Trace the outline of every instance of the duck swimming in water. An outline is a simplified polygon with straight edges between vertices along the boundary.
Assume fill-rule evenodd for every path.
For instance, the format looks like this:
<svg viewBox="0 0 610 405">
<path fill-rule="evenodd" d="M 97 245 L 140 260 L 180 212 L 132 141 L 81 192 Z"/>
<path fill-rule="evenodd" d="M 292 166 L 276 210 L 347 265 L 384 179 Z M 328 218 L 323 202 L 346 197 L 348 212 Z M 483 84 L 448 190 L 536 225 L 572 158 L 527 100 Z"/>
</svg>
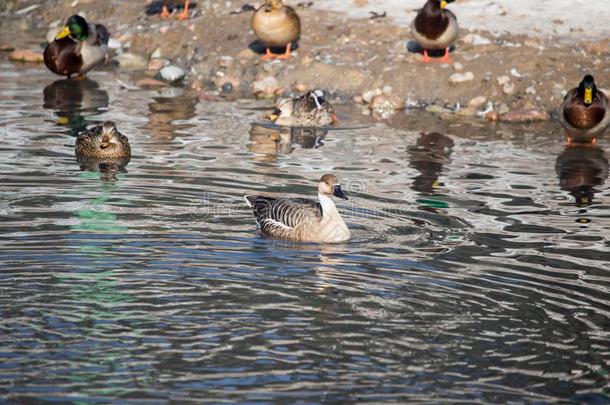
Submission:
<svg viewBox="0 0 610 405">
<path fill-rule="evenodd" d="M 74 15 L 69 17 L 63 29 L 57 34 L 52 42 L 45 47 L 44 54 L 44 61 L 49 70 L 59 75 L 70 77 L 76 74 L 83 76 L 94 67 L 105 61 L 108 51 L 108 43 L 110 35 L 105 27 L 99 24 L 90 24 L 82 17 L 78 15 Z"/>
<path fill-rule="evenodd" d="M 278 100 L 274 111 L 266 117 L 268 119 L 281 126 L 321 127 L 331 124 L 337 121 L 336 115 L 333 107 L 324 97 L 324 92 L 320 90 L 313 90 L 295 98 L 286 98 Z"/>
<path fill-rule="evenodd" d="M 604 131 L 610 123 L 610 114 L 608 97 L 602 91 L 597 88 L 594 78 L 590 75 L 586 75 L 582 80 L 578 87 L 571 89 L 566 95 L 561 105 L 559 114 L 561 122 L 568 132 L 567 142 L 588 143 L 596 143 L 596 137 Z"/>
<path fill-rule="evenodd" d="M 350 239 L 351 235 L 349 230 L 331 198 L 333 196 L 347 200 L 347 196 L 343 192 L 336 176 L 330 174 L 326 174 L 321 177 L 318 186 L 318 194 L 319 202 L 307 199 L 296 199 L 276 198 L 261 196 L 245 196 L 246 202 L 252 209 L 258 225 L 264 234 L 277 238 L 301 242 L 332 243 L 344 242 Z"/>
<path fill-rule="evenodd" d="M 458 38 L 459 28 L 455 14 L 446 8 L 448 4 L 455 0 L 428 0 L 424 6 L 418 13 L 411 25 L 411 30 L 414 37 L 418 44 L 422 46 L 424 56 L 423 61 L 427 63 L 432 61 L 428 54 L 428 50 L 444 50 L 445 54 L 439 61 L 443 63 L 451 63 L 451 59 L 449 55 L 449 47 Z"/>
<path fill-rule="evenodd" d="M 79 160 L 114 160 L 129 159 L 131 155 L 131 150 L 128 138 L 121 134 L 117 129 L 114 123 L 110 121 L 106 121 L 103 125 L 99 125 L 85 131 L 78 136 L 75 146 L 76 155 Z"/>
</svg>

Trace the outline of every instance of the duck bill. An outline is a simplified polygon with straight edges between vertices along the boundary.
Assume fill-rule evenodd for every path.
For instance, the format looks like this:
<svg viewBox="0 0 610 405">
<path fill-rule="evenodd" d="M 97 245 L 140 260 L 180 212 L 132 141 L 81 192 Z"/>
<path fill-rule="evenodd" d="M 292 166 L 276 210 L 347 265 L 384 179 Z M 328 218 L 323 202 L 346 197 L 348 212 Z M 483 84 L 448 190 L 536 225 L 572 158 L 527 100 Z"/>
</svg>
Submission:
<svg viewBox="0 0 610 405">
<path fill-rule="evenodd" d="M 448 6 L 448 2 L 446 0 L 442 0 L 440 4 L 440 8 L 443 9 L 444 9 Z"/>
<path fill-rule="evenodd" d="M 280 111 L 276 109 L 277 110 L 275 110 L 269 114 L 265 116 L 265 118 L 273 122 L 274 122 L 279 118 L 280 112 Z"/>
<path fill-rule="evenodd" d="M 342 190 L 340 185 L 336 185 L 334 188 L 333 193 L 334 196 L 345 200 L 346 202 L 348 199 L 348 198 Z"/>
<path fill-rule="evenodd" d="M 592 103 L 593 99 L 593 90 L 591 87 L 587 87 L 586 89 L 585 87 L 584 102 L 584 103 L 588 105 Z"/>
<path fill-rule="evenodd" d="M 69 27 L 65 26 L 66 27 L 63 27 L 61 31 L 56 35 L 55 39 L 58 40 L 62 39 L 70 35 L 70 32 Z"/>
</svg>

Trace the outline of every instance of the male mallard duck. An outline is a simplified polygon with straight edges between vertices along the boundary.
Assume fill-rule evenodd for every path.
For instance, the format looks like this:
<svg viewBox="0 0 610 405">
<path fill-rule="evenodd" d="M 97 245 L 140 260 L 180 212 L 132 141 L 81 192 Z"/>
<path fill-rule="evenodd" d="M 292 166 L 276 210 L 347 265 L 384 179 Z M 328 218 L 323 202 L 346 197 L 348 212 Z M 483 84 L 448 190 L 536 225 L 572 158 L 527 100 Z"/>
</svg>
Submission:
<svg viewBox="0 0 610 405">
<path fill-rule="evenodd" d="M 84 18 L 78 15 L 74 15 L 69 17 L 64 28 L 58 33 L 53 41 L 44 49 L 44 60 L 47 67 L 53 72 L 57 74 L 69 77 L 74 74 L 85 75 L 90 69 L 104 61 L 107 55 L 108 47 L 109 34 L 107 30 L 103 25 L 97 24 L 88 24 Z"/>
<path fill-rule="evenodd" d="M 587 143 L 596 141 L 596 136 L 603 132 L 610 123 L 610 114 L 608 98 L 603 92 L 597 89 L 593 76 L 587 74 L 580 83 L 578 87 L 571 90 L 565 96 L 561 106 L 560 119 L 562 123 L 568 132 L 568 144 L 573 141 Z"/>
<path fill-rule="evenodd" d="M 319 202 L 306 199 L 278 199 L 262 196 L 245 196 L 246 202 L 253 210 L 256 221 L 262 232 L 272 237 L 303 242 L 334 243 L 347 241 L 351 236 L 350 232 L 331 198 L 332 195 L 347 200 L 346 196 L 341 189 L 336 176 L 326 173 L 320 180 L 318 186 L 318 192 Z"/>
<path fill-rule="evenodd" d="M 296 98 L 287 98 L 278 100 L 274 111 L 266 117 L 278 125 L 285 126 L 320 127 L 328 125 L 337 121 L 333 106 L 324 99 L 324 93 L 320 90 L 314 90 L 306 93 Z"/>
<path fill-rule="evenodd" d="M 131 155 L 131 150 L 128 139 L 118 131 L 114 123 L 110 121 L 106 121 L 103 125 L 99 125 L 85 131 L 78 136 L 75 146 L 76 151 L 76 155 L 79 159 L 90 160 L 112 160 L 129 159 Z"/>
<path fill-rule="evenodd" d="M 271 58 L 288 59 L 291 51 L 292 43 L 298 41 L 300 37 L 300 20 L 296 12 L 292 7 L 284 5 L 282 0 L 265 0 L 264 4 L 255 12 L 251 20 L 251 24 L 256 36 L 266 45 L 266 53 L 261 60 L 266 60 Z M 280 55 L 272 54 L 270 48 L 275 47 L 286 47 L 285 53 Z"/>
<path fill-rule="evenodd" d="M 449 46 L 457 39 L 459 30 L 456 16 L 450 10 L 446 9 L 447 5 L 455 0 L 428 0 L 424 6 L 418 13 L 411 25 L 411 30 L 415 39 L 424 48 L 424 58 L 423 60 L 426 64 L 432 60 L 428 54 L 427 50 L 445 50 L 445 53 L 440 62 L 451 63 L 451 59 L 449 55 Z"/>
</svg>

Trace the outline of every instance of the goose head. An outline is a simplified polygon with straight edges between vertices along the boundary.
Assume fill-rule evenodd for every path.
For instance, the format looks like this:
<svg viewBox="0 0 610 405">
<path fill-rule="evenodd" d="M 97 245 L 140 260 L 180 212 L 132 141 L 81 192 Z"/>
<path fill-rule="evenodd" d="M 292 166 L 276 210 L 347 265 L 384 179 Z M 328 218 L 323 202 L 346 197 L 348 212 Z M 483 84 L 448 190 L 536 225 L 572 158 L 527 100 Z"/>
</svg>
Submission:
<svg viewBox="0 0 610 405">
<path fill-rule="evenodd" d="M 323 196 L 328 197 L 334 196 L 343 199 L 347 201 L 348 199 L 342 190 L 339 182 L 336 176 L 332 174 L 326 174 L 321 177 L 319 182 L 318 189 L 318 193 Z"/>
</svg>

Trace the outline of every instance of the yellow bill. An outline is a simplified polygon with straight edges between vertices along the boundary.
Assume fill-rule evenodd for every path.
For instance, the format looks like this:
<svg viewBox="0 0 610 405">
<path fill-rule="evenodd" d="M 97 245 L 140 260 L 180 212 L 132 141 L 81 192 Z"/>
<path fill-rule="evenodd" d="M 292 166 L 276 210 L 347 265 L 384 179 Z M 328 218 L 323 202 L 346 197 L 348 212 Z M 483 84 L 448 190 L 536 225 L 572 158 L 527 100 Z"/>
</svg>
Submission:
<svg viewBox="0 0 610 405">
<path fill-rule="evenodd" d="M 591 104 L 593 100 L 593 90 L 591 87 L 587 87 L 586 89 L 585 87 L 584 102 L 586 104 Z"/>
<path fill-rule="evenodd" d="M 66 37 L 70 35 L 70 31 L 69 27 L 65 26 L 66 27 L 63 27 L 61 31 L 56 35 L 55 39 L 58 40 Z"/>
<path fill-rule="evenodd" d="M 443 0 L 442 0 L 440 6 L 441 9 L 443 9 L 447 7 L 448 5 L 447 1 Z"/>
</svg>

